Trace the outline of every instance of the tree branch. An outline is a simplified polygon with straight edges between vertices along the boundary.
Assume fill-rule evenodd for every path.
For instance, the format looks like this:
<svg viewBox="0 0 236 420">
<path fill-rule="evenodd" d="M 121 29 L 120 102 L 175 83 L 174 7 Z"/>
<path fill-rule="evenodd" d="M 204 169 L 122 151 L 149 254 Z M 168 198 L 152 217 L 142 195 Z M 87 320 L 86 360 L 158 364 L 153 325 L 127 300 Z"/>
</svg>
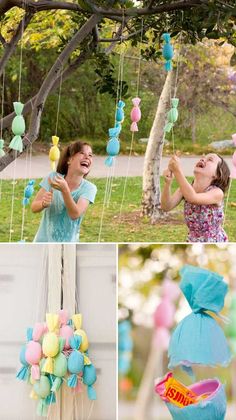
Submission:
<svg viewBox="0 0 236 420">
<path fill-rule="evenodd" d="M 28 133 L 24 136 L 23 141 L 23 151 L 36 140 L 38 136 L 40 125 L 41 118 L 45 102 L 52 88 L 56 78 L 58 77 L 62 68 L 66 63 L 71 54 L 86 37 L 92 30 L 101 19 L 101 17 L 93 14 L 74 36 L 68 44 L 61 53 L 51 68 L 44 81 L 37 95 L 33 105 L 29 127 Z M 0 171 L 1 171 L 18 157 L 20 154 L 14 151 L 10 150 L 7 154 L 0 159 Z"/>
<path fill-rule="evenodd" d="M 33 13 L 27 11 L 25 15 L 19 24 L 15 33 L 12 38 L 10 42 L 5 44 L 5 47 L 4 52 L 0 60 L 0 78 L 2 74 L 8 61 L 12 55 L 16 47 L 19 40 L 21 39 L 22 35 L 22 27 L 26 28 L 32 19 Z"/>
<path fill-rule="evenodd" d="M 104 8 L 97 6 L 90 1 L 89 4 L 92 10 L 86 10 L 77 5 L 77 4 L 64 1 L 62 2 L 45 0 L 41 1 L 25 0 L 11 0 L 7 2 L 6 0 L 0 0 L 0 13 L 4 13 L 11 8 L 16 6 L 22 8 L 26 8 L 34 13 L 40 11 L 61 9 L 64 10 L 69 10 L 77 12 L 81 12 L 83 14 L 98 14 L 104 17 L 109 17 L 110 19 L 114 19 L 125 16 L 134 17 L 159 14 L 176 10 L 183 10 L 191 8 L 200 6 L 204 4 L 207 5 L 212 2 L 209 0 L 178 0 L 173 3 L 166 3 L 155 7 L 137 8 L 118 9 L 112 8 Z"/>
<path fill-rule="evenodd" d="M 4 47 L 6 43 L 6 41 L 0 32 L 0 42 L 1 42 Z"/>
</svg>

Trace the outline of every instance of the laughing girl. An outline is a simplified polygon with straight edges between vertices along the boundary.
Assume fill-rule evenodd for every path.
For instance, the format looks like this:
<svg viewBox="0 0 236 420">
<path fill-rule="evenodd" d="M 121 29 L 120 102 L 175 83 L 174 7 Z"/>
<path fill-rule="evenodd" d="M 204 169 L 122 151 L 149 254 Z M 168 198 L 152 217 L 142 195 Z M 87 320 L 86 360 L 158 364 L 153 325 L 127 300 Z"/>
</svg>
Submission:
<svg viewBox="0 0 236 420">
<path fill-rule="evenodd" d="M 34 240 L 36 242 L 78 242 L 79 238 L 80 226 L 84 215 L 90 203 L 94 203 L 97 190 L 96 186 L 92 183 L 85 179 L 89 172 L 92 164 L 92 150 L 89 144 L 78 141 L 67 146 L 63 151 L 57 166 L 57 172 L 53 172 L 40 183 L 41 188 L 34 199 L 31 206 L 33 213 L 43 212 L 39 228 Z"/>
<path fill-rule="evenodd" d="M 230 177 L 230 171 L 227 164 L 222 157 L 215 153 L 211 153 L 200 159 L 194 167 L 194 180 L 191 185 L 184 176 L 179 159 L 176 155 L 170 159 L 168 167 L 164 172 L 165 182 L 161 199 L 161 208 L 165 211 L 169 211 L 177 206 L 184 199 L 184 215 L 188 230 L 188 242 L 226 242 L 228 239 L 223 227 L 224 213 L 223 209 L 224 195 L 229 185 Z M 171 195 L 171 184 L 175 176 L 179 188 Z"/>
</svg>

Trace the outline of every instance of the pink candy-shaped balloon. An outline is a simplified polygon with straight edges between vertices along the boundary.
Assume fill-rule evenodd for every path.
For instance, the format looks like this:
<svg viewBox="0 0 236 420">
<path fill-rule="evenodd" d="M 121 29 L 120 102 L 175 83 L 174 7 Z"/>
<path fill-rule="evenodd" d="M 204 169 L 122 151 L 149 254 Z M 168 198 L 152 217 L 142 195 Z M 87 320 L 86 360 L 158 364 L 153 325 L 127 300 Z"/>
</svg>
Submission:
<svg viewBox="0 0 236 420">
<path fill-rule="evenodd" d="M 66 310 L 62 310 L 59 312 L 59 316 L 61 324 L 60 333 L 60 337 L 61 337 L 65 339 L 65 343 L 64 348 L 65 349 L 67 350 L 71 348 L 69 342 L 70 338 L 72 337 L 74 332 L 72 327 L 68 325 L 66 325 L 68 321 L 68 314 Z"/>
<path fill-rule="evenodd" d="M 33 330 L 33 334 L 32 336 L 34 341 L 39 341 L 40 339 L 43 335 L 45 331 L 45 324 L 43 323 L 36 323 Z"/>
<path fill-rule="evenodd" d="M 141 111 L 139 107 L 139 105 L 141 101 L 141 99 L 137 97 L 137 98 L 132 99 L 132 102 L 134 106 L 131 111 L 131 113 L 130 115 L 132 123 L 130 129 L 133 132 L 139 131 L 138 130 L 137 122 L 139 122 L 141 118 Z"/>
<path fill-rule="evenodd" d="M 32 366 L 31 369 L 31 374 L 32 378 L 36 380 L 40 379 L 40 370 L 38 365 L 41 359 L 42 355 L 42 349 L 40 343 L 33 341 L 29 341 L 26 346 L 25 358 L 28 363 Z"/>
<path fill-rule="evenodd" d="M 155 332 L 154 341 L 155 339 L 155 344 L 157 348 L 162 350 L 165 351 L 168 349 L 170 340 L 170 335 L 169 330 L 163 327 L 159 327 Z"/>
<path fill-rule="evenodd" d="M 29 341 L 26 346 L 25 358 L 28 363 L 32 365 L 37 364 L 38 364 L 41 358 L 42 354 L 42 349 L 40 343 L 33 341 Z"/>
<path fill-rule="evenodd" d="M 157 307 L 154 313 L 154 323 L 156 328 L 161 327 L 168 328 L 172 327 L 174 320 L 175 307 L 171 301 L 166 297 L 164 297 L 161 302 Z"/>
<path fill-rule="evenodd" d="M 65 340 L 64 349 L 68 350 L 69 349 L 71 348 L 69 341 L 71 337 L 72 337 L 74 333 L 72 327 L 71 327 L 68 325 L 63 325 L 60 329 L 60 337 L 64 338 Z"/>
</svg>

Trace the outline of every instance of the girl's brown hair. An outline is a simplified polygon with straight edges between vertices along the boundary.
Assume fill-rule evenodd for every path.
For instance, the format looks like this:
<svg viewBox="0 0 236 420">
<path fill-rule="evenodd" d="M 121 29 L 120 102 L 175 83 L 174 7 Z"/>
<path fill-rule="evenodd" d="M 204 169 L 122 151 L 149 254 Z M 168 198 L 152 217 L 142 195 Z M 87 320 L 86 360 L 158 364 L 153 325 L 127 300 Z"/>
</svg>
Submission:
<svg viewBox="0 0 236 420">
<path fill-rule="evenodd" d="M 230 181 L 230 170 L 226 162 L 221 156 L 217 154 L 217 156 L 222 160 L 218 163 L 216 171 L 216 176 L 214 180 L 212 181 L 211 185 L 214 185 L 218 187 L 224 192 L 228 189 Z"/>
<path fill-rule="evenodd" d="M 78 153 L 83 151 L 84 146 L 89 146 L 91 149 L 91 145 L 85 142 L 77 141 L 75 142 L 70 144 L 64 148 L 61 154 L 57 167 L 57 172 L 61 174 L 62 175 L 67 175 L 68 169 L 68 162 L 71 157 Z"/>
</svg>

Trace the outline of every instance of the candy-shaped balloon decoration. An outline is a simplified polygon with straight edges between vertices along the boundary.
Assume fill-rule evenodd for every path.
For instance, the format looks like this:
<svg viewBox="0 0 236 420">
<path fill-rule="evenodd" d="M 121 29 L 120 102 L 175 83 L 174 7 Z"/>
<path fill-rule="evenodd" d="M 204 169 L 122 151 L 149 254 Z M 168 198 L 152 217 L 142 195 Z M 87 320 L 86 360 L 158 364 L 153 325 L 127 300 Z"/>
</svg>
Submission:
<svg viewBox="0 0 236 420">
<path fill-rule="evenodd" d="M 120 150 L 120 143 L 118 137 L 120 131 L 120 127 L 115 127 L 117 128 L 110 128 L 108 132 L 109 132 L 109 142 L 108 140 L 106 151 L 109 156 L 106 158 L 105 163 L 106 166 L 110 167 L 112 166 L 114 161 L 114 157 L 117 156 Z"/>
<path fill-rule="evenodd" d="M 53 370 L 54 368 L 53 364 L 54 360 L 53 358 L 58 354 L 59 350 L 59 339 L 58 335 L 59 323 L 59 316 L 56 314 L 46 314 L 46 320 L 48 329 L 48 333 L 44 336 L 42 344 L 43 353 L 47 358 L 45 362 L 43 367 L 43 371 L 48 373 L 53 374 Z"/>
<path fill-rule="evenodd" d="M 123 123 L 125 115 L 124 112 L 125 103 L 121 100 L 119 100 L 117 106 L 115 117 L 116 122 L 121 123 Z"/>
<path fill-rule="evenodd" d="M 68 311 L 62 310 L 59 312 L 60 326 L 60 337 L 64 338 L 65 340 L 64 348 L 65 350 L 69 350 L 70 349 L 70 345 L 69 341 L 72 336 L 73 336 L 74 332 L 72 325 L 71 326 L 67 312 Z"/>
<path fill-rule="evenodd" d="M 3 147 L 4 147 L 4 140 L 2 139 L 0 139 L 0 158 L 4 156 L 5 154 Z"/>
<path fill-rule="evenodd" d="M 28 382 L 30 377 L 30 366 L 28 362 L 26 361 L 25 356 L 26 349 L 26 345 L 24 345 L 21 350 L 20 353 L 20 361 L 22 365 L 22 366 L 16 375 L 17 379 Z"/>
<path fill-rule="evenodd" d="M 118 366 L 118 370 L 121 375 L 125 375 L 129 370 L 131 365 L 132 356 L 133 342 L 131 334 L 131 324 L 129 320 L 123 320 L 125 321 L 120 321 L 118 327 L 118 347 L 119 353 Z"/>
<path fill-rule="evenodd" d="M 96 400 L 97 398 L 96 392 L 94 388 L 93 389 L 93 384 L 95 383 L 97 378 L 95 366 L 91 364 L 84 366 L 83 381 L 84 384 L 87 385 L 87 390 L 88 398 L 91 400 Z"/>
<path fill-rule="evenodd" d="M 141 111 L 139 105 L 141 101 L 141 99 L 137 97 L 132 99 L 133 107 L 130 115 L 132 123 L 130 129 L 131 132 L 136 132 L 138 131 L 138 127 L 137 123 L 140 121 L 141 117 Z"/>
<path fill-rule="evenodd" d="M 12 125 L 12 130 L 15 135 L 11 141 L 9 147 L 9 148 L 17 151 L 21 153 L 23 150 L 23 144 L 22 137 L 20 137 L 24 134 L 25 130 L 25 121 L 23 115 L 22 117 L 22 113 L 24 106 L 25 105 L 20 102 L 14 102 L 13 104 L 16 115 L 13 120 Z"/>
<path fill-rule="evenodd" d="M 172 107 L 167 114 L 167 122 L 164 128 L 164 132 L 168 132 L 169 133 L 173 127 L 175 122 L 177 121 L 178 117 L 178 110 L 177 108 L 179 103 L 179 99 L 177 98 L 173 98 L 172 97 L 171 102 Z"/>
<path fill-rule="evenodd" d="M 35 327 L 36 331 L 34 334 L 32 328 L 28 328 L 27 330 L 27 334 L 28 342 L 26 345 L 25 359 L 31 366 L 31 377 L 34 381 L 40 379 L 40 371 L 39 364 L 42 357 L 42 347 L 40 342 L 39 341 L 43 333 L 43 328 L 44 327 L 37 323 Z"/>
<path fill-rule="evenodd" d="M 162 292 L 163 297 L 161 301 L 158 305 L 155 311 L 153 316 L 155 331 L 155 335 L 154 335 L 156 347 L 164 351 L 168 349 L 170 338 L 170 330 L 174 324 L 175 306 L 173 302 L 177 299 L 180 293 L 179 289 L 175 282 L 168 279 L 163 281 Z"/>
<path fill-rule="evenodd" d="M 67 383 L 69 387 L 74 388 L 76 388 L 78 383 L 78 379 L 81 377 L 77 376 L 82 373 L 84 368 L 84 358 L 82 352 L 79 350 L 81 346 L 82 340 L 81 336 L 79 336 L 73 335 L 75 336 L 70 338 L 70 343 L 71 347 L 73 350 L 68 359 L 68 369 L 71 374 L 71 375 L 68 379 Z"/>
<path fill-rule="evenodd" d="M 164 43 L 162 51 L 162 54 L 165 60 L 165 64 L 164 67 L 166 71 L 171 71 L 172 69 L 172 60 L 174 53 L 173 48 L 170 41 L 171 41 L 171 38 L 169 33 L 164 33 L 162 36 Z"/>
<path fill-rule="evenodd" d="M 34 194 L 34 190 L 35 180 L 30 180 L 24 190 L 24 197 L 22 201 L 23 206 L 25 206 L 29 204 L 31 196 Z"/>
<path fill-rule="evenodd" d="M 57 314 L 46 314 L 46 323 L 36 323 L 34 328 L 27 328 L 27 342 L 22 348 L 20 352 L 20 357 L 21 367 L 16 376 L 20 380 L 25 381 L 32 385 L 30 397 L 38 401 L 37 412 L 39 416 L 47 416 L 49 411 L 49 407 L 56 402 L 56 396 L 58 391 L 65 386 L 77 393 L 86 389 L 89 400 L 95 400 L 97 397 L 94 387 L 97 377 L 96 370 L 89 357 L 88 352 L 89 344 L 87 334 L 82 328 L 82 318 L 81 314 L 75 314 L 69 319 L 67 312 L 64 309 Z"/>
<path fill-rule="evenodd" d="M 50 149 L 49 154 L 49 158 L 51 163 L 51 167 L 54 172 L 56 169 L 56 162 L 59 160 L 60 156 L 60 151 L 58 145 L 59 141 L 59 137 L 55 136 L 52 136 L 52 141 L 53 145 Z"/>
<path fill-rule="evenodd" d="M 181 290 L 188 302 L 193 312 L 184 318 L 177 326 L 172 335 L 168 352 L 169 360 L 169 369 L 173 369 L 178 366 L 182 366 L 187 368 L 195 364 L 207 366 L 227 366 L 231 360 L 231 355 L 228 344 L 223 331 L 216 319 L 220 311 L 223 309 L 225 296 L 227 292 L 228 288 L 227 284 L 223 281 L 223 277 L 211 271 L 190 265 L 186 265 L 180 271 L 182 279 L 180 285 Z"/>
</svg>

